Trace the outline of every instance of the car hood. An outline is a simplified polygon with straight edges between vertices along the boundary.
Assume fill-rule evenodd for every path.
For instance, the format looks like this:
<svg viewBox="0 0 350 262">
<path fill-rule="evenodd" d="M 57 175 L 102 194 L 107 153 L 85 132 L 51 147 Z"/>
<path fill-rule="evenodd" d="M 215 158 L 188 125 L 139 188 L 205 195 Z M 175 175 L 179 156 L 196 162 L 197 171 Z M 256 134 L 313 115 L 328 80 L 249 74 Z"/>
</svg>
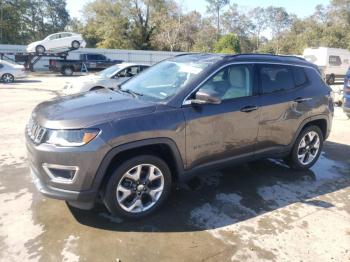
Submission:
<svg viewBox="0 0 350 262">
<path fill-rule="evenodd" d="M 156 110 L 156 104 L 137 99 L 128 94 L 122 94 L 106 89 L 63 97 L 44 102 L 40 104 L 33 110 L 32 117 L 35 122 L 44 127 L 54 129 L 78 129 L 93 126 L 107 121 L 120 119 L 134 115 L 150 114 Z"/>
</svg>

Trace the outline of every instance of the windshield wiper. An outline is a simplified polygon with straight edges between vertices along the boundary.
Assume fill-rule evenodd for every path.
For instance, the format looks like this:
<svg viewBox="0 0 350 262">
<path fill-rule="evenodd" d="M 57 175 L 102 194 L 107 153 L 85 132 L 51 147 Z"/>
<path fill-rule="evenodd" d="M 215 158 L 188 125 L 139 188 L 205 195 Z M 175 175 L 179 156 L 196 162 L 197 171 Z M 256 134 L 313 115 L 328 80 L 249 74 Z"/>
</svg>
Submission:
<svg viewBox="0 0 350 262">
<path fill-rule="evenodd" d="M 129 89 L 123 89 L 121 88 L 121 84 L 119 84 L 118 83 L 117 88 L 113 88 L 112 90 L 118 92 L 120 92 L 121 94 L 121 92 L 130 94 L 135 97 L 142 96 L 143 96 L 143 94 L 133 91 Z"/>
</svg>

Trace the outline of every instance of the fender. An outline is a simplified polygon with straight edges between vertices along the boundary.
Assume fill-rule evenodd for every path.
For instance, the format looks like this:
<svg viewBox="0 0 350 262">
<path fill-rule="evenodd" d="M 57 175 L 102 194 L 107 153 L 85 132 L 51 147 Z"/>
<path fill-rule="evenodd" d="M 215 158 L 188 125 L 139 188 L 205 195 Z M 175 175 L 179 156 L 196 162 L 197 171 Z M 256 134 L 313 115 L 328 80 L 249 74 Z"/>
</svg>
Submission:
<svg viewBox="0 0 350 262">
<path fill-rule="evenodd" d="M 291 144 L 287 147 L 290 148 L 292 148 L 294 144 L 302 129 L 309 123 L 316 120 L 326 120 L 326 135 L 324 138 L 325 141 L 329 135 L 330 131 L 330 121 L 328 116 L 323 114 L 322 115 L 318 115 L 307 118 L 301 123 L 298 129 L 295 133 L 294 137 Z"/>
<path fill-rule="evenodd" d="M 114 157 L 121 153 L 131 149 L 135 149 L 146 146 L 153 145 L 159 145 L 161 144 L 169 146 L 175 160 L 176 171 L 179 178 L 184 172 L 184 166 L 183 161 L 177 146 L 175 142 L 171 139 L 167 138 L 153 138 L 151 139 L 147 139 L 128 143 L 120 145 L 111 149 L 106 155 L 102 161 L 95 176 L 92 186 L 92 190 L 98 194 L 100 187 L 105 176 L 108 168 L 110 164 Z"/>
</svg>

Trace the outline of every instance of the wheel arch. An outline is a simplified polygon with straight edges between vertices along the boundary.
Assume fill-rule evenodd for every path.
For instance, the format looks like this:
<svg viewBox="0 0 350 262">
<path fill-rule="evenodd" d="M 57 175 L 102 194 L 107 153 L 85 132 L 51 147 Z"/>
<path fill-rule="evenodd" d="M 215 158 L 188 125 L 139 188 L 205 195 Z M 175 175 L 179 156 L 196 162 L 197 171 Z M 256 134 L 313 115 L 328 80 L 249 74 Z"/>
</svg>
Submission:
<svg viewBox="0 0 350 262">
<path fill-rule="evenodd" d="M 318 126 L 321 130 L 323 135 L 323 139 L 326 140 L 329 135 L 330 130 L 329 129 L 330 125 L 329 121 L 330 121 L 328 116 L 324 115 L 320 115 L 312 117 L 311 117 L 303 121 L 301 125 L 299 127 L 294 137 L 292 145 L 294 144 L 297 138 L 302 131 L 303 130 L 308 127 L 314 125 Z"/>
<path fill-rule="evenodd" d="M 125 160 L 133 156 L 143 154 L 151 154 L 159 157 L 165 161 L 168 164 L 171 171 L 173 180 L 177 181 L 180 177 L 183 172 L 184 168 L 183 161 L 179 151 L 174 141 L 168 138 L 156 138 L 154 139 L 149 139 L 138 141 L 133 142 L 125 144 L 112 148 L 106 155 L 102 161 L 99 167 L 97 172 L 93 183 L 93 187 L 96 192 L 99 192 L 108 179 L 110 171 L 112 170 L 121 163 Z"/>
</svg>

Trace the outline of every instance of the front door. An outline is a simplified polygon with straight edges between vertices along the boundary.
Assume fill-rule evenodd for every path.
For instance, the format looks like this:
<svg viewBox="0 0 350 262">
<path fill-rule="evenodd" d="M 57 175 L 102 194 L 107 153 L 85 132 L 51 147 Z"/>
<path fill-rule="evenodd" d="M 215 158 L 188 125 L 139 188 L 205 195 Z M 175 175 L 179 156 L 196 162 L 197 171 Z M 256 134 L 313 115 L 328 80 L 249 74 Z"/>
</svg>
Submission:
<svg viewBox="0 0 350 262">
<path fill-rule="evenodd" d="M 186 150 L 187 168 L 192 168 L 206 163 L 232 159 L 248 158 L 253 157 L 255 144 L 257 139 L 260 111 L 259 106 L 259 98 L 257 95 L 257 88 L 254 73 L 254 65 L 250 64 L 242 65 L 231 65 L 224 68 L 217 73 L 202 85 L 199 91 L 206 91 L 215 92 L 222 101 L 220 104 L 184 105 L 184 112 L 186 120 Z"/>
</svg>

